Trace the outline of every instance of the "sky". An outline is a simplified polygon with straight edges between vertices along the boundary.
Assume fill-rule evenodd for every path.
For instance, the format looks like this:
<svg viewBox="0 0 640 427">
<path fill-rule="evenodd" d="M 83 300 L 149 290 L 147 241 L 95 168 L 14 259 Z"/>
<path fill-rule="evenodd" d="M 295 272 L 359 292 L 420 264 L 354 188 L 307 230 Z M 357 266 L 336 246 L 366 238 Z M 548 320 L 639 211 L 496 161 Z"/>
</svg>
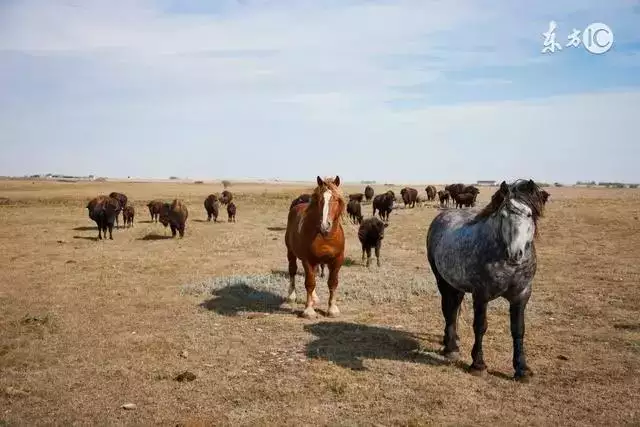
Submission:
<svg viewBox="0 0 640 427">
<path fill-rule="evenodd" d="M 412 182 L 457 182 L 529 178 L 539 181 L 572 183 L 578 180 L 640 182 L 640 5 L 632 0 L 543 0 L 537 1 L 481 0 L 0 0 L 0 176 L 44 173 L 149 178 L 316 180 L 315 176 L 340 176 L 343 181 Z M 566 46 L 573 29 L 582 31 L 593 22 L 605 23 L 613 32 L 613 45 L 603 54 L 590 53 L 581 42 L 578 47 Z M 550 21 L 556 21 L 555 38 L 563 49 L 542 53 Z"/>
</svg>

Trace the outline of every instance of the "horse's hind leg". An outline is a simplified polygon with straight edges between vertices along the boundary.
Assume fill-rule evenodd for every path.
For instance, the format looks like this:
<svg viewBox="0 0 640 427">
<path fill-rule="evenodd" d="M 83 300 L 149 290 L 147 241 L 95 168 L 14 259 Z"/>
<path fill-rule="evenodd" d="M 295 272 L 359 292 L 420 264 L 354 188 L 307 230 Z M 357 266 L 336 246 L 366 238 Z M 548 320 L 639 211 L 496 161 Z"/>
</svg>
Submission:
<svg viewBox="0 0 640 427">
<path fill-rule="evenodd" d="M 476 294 L 473 297 L 474 317 L 473 321 L 474 337 L 475 337 L 474 344 L 472 351 L 472 357 L 473 361 L 470 368 L 471 373 L 476 374 L 483 374 L 486 370 L 486 366 L 483 357 L 483 352 L 482 345 L 483 337 L 487 329 L 487 307 L 488 303 L 485 298 Z"/>
<path fill-rule="evenodd" d="M 295 303 L 297 298 L 295 288 L 295 277 L 297 273 L 297 259 L 295 255 L 290 250 L 287 253 L 288 264 L 288 268 L 290 281 L 289 291 L 287 299 L 288 303 Z"/>
<path fill-rule="evenodd" d="M 528 381 L 528 378 L 534 374 L 527 365 L 524 349 L 524 343 L 525 323 L 524 316 L 526 305 L 528 301 L 528 297 L 522 301 L 514 302 L 510 302 L 510 313 L 511 331 L 513 342 L 513 366 L 515 371 L 514 378 L 521 381 Z"/>
<path fill-rule="evenodd" d="M 328 285 L 330 294 L 328 304 L 328 317 L 336 317 L 340 315 L 340 312 L 335 302 L 336 291 L 338 284 L 338 274 L 344 260 L 344 255 L 334 259 L 332 263 L 328 266 L 329 270 Z"/>
</svg>

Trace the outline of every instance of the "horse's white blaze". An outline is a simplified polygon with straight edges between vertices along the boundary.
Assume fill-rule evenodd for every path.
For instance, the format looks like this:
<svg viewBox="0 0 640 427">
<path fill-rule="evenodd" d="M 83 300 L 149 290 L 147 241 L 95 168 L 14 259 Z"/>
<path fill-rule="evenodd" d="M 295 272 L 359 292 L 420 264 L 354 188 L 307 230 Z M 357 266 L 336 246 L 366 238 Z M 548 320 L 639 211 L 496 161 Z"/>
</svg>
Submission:
<svg viewBox="0 0 640 427">
<path fill-rule="evenodd" d="M 503 221 L 502 231 L 505 242 L 508 246 L 509 257 L 514 257 L 518 254 L 524 254 L 527 246 L 533 239 L 535 228 L 532 216 L 532 212 L 530 208 L 520 201 L 514 200 L 510 200 L 509 202 L 514 210 L 519 213 L 506 216 L 506 221 Z"/>
<path fill-rule="evenodd" d="M 332 195 L 331 191 L 328 190 L 323 193 L 324 202 L 322 214 L 322 225 L 323 229 L 328 230 L 330 226 L 328 217 L 329 215 L 329 210 L 330 202 Z"/>
</svg>

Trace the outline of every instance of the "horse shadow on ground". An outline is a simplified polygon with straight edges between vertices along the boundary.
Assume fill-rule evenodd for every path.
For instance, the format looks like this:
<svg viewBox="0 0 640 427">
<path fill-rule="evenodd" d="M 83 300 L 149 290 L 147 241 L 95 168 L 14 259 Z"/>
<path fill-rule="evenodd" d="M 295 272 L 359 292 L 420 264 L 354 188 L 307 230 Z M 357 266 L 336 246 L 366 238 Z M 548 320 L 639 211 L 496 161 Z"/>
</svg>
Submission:
<svg viewBox="0 0 640 427">
<path fill-rule="evenodd" d="M 98 237 L 80 236 L 73 236 L 74 239 L 80 239 L 93 241 L 97 241 L 99 240 Z"/>
<path fill-rule="evenodd" d="M 267 230 L 272 231 L 286 231 L 286 227 L 277 226 L 273 226 L 271 227 L 267 227 Z"/>
<path fill-rule="evenodd" d="M 150 220 L 140 220 L 136 222 L 141 223 L 146 223 L 144 224 L 156 223 L 156 221 Z"/>
<path fill-rule="evenodd" d="M 147 234 L 147 235 L 141 238 L 136 239 L 142 241 L 148 241 L 163 240 L 175 238 L 171 235 L 165 235 L 151 234 Z"/>
<path fill-rule="evenodd" d="M 358 371 L 366 371 L 364 364 L 364 359 L 378 359 L 402 361 L 407 361 L 434 366 L 453 366 L 463 371 L 468 371 L 470 365 L 459 360 L 451 361 L 443 357 L 437 348 L 421 346 L 418 340 L 422 338 L 439 347 L 442 338 L 428 334 L 422 337 L 417 334 L 401 330 L 346 322 L 325 321 L 304 326 L 304 330 L 316 336 L 316 339 L 306 345 L 306 356 L 311 359 L 320 359 L 332 362 L 342 367 Z M 511 377 L 499 372 L 488 370 L 488 374 L 498 378 L 511 379 Z"/>
<path fill-rule="evenodd" d="M 200 219 L 195 219 L 193 220 L 194 222 L 205 223 L 209 222 L 213 223 L 217 223 L 222 222 L 218 220 L 217 222 L 216 222 L 212 220 L 208 221 L 210 220 Z"/>
<path fill-rule="evenodd" d="M 242 312 L 279 313 L 293 313 L 292 309 L 282 305 L 286 302 L 285 298 L 281 296 L 266 290 L 257 289 L 245 283 L 238 283 L 219 289 L 213 291 L 213 298 L 208 299 L 200 304 L 201 307 L 225 316 L 235 316 Z"/>
<path fill-rule="evenodd" d="M 89 231 L 93 230 L 97 231 L 98 230 L 97 226 L 79 226 L 81 227 L 76 227 L 71 230 L 78 231 Z"/>
</svg>

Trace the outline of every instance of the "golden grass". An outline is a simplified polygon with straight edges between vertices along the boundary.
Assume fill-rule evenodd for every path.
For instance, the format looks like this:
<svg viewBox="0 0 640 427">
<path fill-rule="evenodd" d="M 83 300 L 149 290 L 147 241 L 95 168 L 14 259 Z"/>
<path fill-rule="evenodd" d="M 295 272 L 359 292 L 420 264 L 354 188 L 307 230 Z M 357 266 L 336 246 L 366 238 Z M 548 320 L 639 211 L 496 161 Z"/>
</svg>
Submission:
<svg viewBox="0 0 640 427">
<path fill-rule="evenodd" d="M 615 425 L 640 423 L 640 220 L 640 190 L 552 188 L 546 216 L 541 221 L 538 271 L 526 317 L 526 345 L 528 361 L 535 373 L 532 384 L 513 383 L 507 304 L 499 300 L 491 303 L 484 351 L 490 374 L 483 379 L 469 375 L 463 368 L 470 362 L 472 310 L 467 296 L 460 324 L 462 364 L 444 364 L 438 354 L 443 326 L 439 296 L 426 260 L 425 233 L 437 210 L 432 206 L 394 211 L 382 248 L 382 268 L 364 269 L 354 227 L 346 227 L 347 255 L 356 262 L 342 269 L 337 301 L 343 316 L 306 321 L 295 316 L 303 305 L 279 305 L 287 286 L 284 228 L 289 201 L 311 187 L 288 185 L 232 184 L 238 223 L 226 224 L 226 211 L 221 208 L 220 224 L 207 223 L 203 202 L 208 193 L 223 191 L 222 185 L 175 183 L 66 183 L 4 181 L 0 183 L 0 248 L 0 425 L 84 424 L 243 425 Z M 97 232 L 84 207 L 90 198 L 113 191 L 125 192 L 136 206 L 135 228 L 114 231 L 114 241 L 94 241 Z M 147 238 L 171 234 L 159 224 L 150 224 L 146 203 L 155 198 L 169 200 L 182 197 L 190 211 L 184 239 Z M 327 291 L 325 278 L 319 284 L 320 308 L 326 309 Z M 173 378 L 186 371 L 196 374 L 196 380 L 180 382 Z M 486 203 L 494 190 L 481 188 L 480 203 Z M 298 294 L 303 295 L 303 277 L 298 276 Z M 121 409 L 124 403 L 136 403 L 136 410 Z M 344 191 L 363 191 L 360 185 Z M 376 194 L 389 187 L 375 186 Z"/>
</svg>

